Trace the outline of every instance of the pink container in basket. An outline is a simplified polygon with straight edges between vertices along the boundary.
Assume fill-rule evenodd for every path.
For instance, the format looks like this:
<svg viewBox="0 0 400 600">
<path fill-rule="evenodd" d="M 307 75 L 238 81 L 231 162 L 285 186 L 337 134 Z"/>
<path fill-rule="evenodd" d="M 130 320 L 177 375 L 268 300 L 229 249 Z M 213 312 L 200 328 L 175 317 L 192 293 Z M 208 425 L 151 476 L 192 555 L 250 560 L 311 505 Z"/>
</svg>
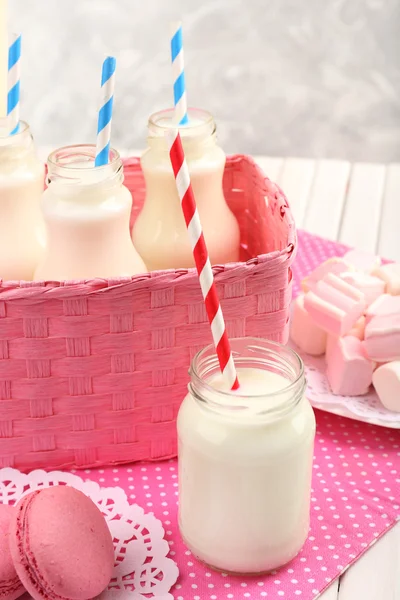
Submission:
<svg viewBox="0 0 400 600">
<path fill-rule="evenodd" d="M 186 393 L 189 365 L 195 353 L 212 341 L 197 276 L 195 269 L 157 272 L 123 279 L 56 282 L 0 282 L 0 467 L 10 466 L 23 470 L 86 467 L 143 460 L 168 459 L 176 454 L 175 420 L 179 406 Z M 229 337 L 256 336 L 282 342 L 287 342 L 289 310 L 292 290 L 290 267 L 295 254 L 296 238 L 294 223 L 286 199 L 280 189 L 266 178 L 251 158 L 244 156 L 228 157 L 224 177 L 225 196 L 241 227 L 241 263 L 214 267 L 214 271 Z M 132 223 L 144 201 L 144 182 L 138 158 L 125 162 L 125 183 L 133 194 Z"/>
</svg>

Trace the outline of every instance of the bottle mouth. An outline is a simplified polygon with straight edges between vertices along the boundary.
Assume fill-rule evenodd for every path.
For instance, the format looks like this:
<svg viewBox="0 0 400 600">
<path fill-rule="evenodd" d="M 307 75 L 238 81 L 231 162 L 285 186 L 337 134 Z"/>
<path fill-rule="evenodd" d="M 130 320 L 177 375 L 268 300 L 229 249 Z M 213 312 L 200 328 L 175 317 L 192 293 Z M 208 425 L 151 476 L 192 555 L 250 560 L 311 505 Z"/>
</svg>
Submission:
<svg viewBox="0 0 400 600">
<path fill-rule="evenodd" d="M 224 390 L 218 389 L 212 385 L 213 377 L 220 374 L 219 362 L 213 345 L 208 346 L 202 350 L 194 357 L 190 370 L 191 381 L 189 389 L 193 396 L 204 405 L 215 410 L 225 410 L 271 416 L 279 416 L 291 410 L 301 399 L 305 393 L 306 383 L 303 361 L 295 351 L 281 344 L 263 339 L 249 338 L 238 338 L 230 340 L 232 353 L 236 367 L 239 371 L 243 369 L 258 369 L 271 372 L 281 376 L 287 380 L 287 384 L 278 389 L 271 392 L 262 390 L 258 393 L 245 394 L 238 390 Z"/>
<path fill-rule="evenodd" d="M 52 152 L 49 156 L 47 161 L 48 169 L 47 183 L 60 182 L 78 185 L 96 185 L 116 178 L 123 177 L 123 167 L 120 155 L 115 149 L 111 148 L 109 155 L 109 162 L 105 165 L 95 167 L 96 147 L 94 144 L 82 144 L 63 147 Z"/>
<path fill-rule="evenodd" d="M 24 121 L 19 121 L 19 129 L 15 134 L 11 135 L 9 129 L 7 118 L 3 118 L 5 119 L 0 119 L 0 146 L 18 145 L 22 143 L 23 138 L 29 130 L 29 125 Z"/>
<path fill-rule="evenodd" d="M 215 134 L 216 130 L 215 122 L 213 117 L 209 112 L 202 109 L 192 108 L 188 108 L 188 122 L 182 125 L 177 124 L 175 117 L 175 110 L 172 108 L 153 113 L 150 117 L 148 123 L 149 136 L 152 138 L 164 138 L 166 130 L 178 128 L 181 136 L 184 140 L 207 138 Z"/>
<path fill-rule="evenodd" d="M 61 167 L 66 169 L 77 170 L 92 168 L 98 170 L 106 170 L 111 168 L 115 165 L 118 165 L 121 160 L 119 153 L 111 147 L 109 155 L 109 161 L 106 165 L 95 167 L 96 147 L 94 144 L 82 144 L 80 145 L 76 145 L 66 146 L 56 150 L 51 153 L 48 158 L 48 163 L 49 167 Z"/>
</svg>

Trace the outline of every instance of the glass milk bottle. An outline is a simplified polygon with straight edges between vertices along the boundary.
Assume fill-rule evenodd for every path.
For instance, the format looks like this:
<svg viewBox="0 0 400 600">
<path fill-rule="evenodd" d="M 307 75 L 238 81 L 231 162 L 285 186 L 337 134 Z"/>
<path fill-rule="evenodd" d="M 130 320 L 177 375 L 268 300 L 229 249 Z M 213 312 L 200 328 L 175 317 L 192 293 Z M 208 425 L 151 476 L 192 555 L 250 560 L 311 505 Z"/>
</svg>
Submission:
<svg viewBox="0 0 400 600">
<path fill-rule="evenodd" d="M 40 201 L 44 186 L 44 166 L 37 157 L 32 136 L 28 124 L 20 121 L 19 132 L 11 136 L 0 133 L 0 279 L 7 280 L 32 280 L 34 272 L 43 252 L 44 242 L 44 226 L 40 208 Z"/>
<path fill-rule="evenodd" d="M 191 366 L 189 392 L 182 404 L 178 416 L 179 502 L 179 526 L 183 540 L 197 558 L 212 567 L 229 573 L 256 574 L 268 572 L 290 562 L 298 553 L 308 536 L 315 420 L 313 411 L 305 396 L 306 384 L 302 362 L 295 352 L 279 344 L 255 338 L 231 340 L 241 389 L 233 392 L 228 389 L 219 372 L 218 360 L 212 347 L 207 347 L 195 357 Z"/>
<path fill-rule="evenodd" d="M 167 129 L 174 126 L 174 110 L 160 111 L 150 117 L 148 125 L 148 147 L 140 160 L 146 184 L 146 196 L 144 206 L 135 223 L 132 236 L 135 246 L 150 270 L 194 267 L 194 261 L 171 165 L 165 135 Z M 199 213 L 212 265 L 238 261 L 240 239 L 238 222 L 225 201 L 222 186 L 223 174 L 226 158 L 222 149 L 217 145 L 216 134 L 216 126 L 212 116 L 208 112 L 197 109 L 189 109 L 189 124 L 179 127 Z"/>
<path fill-rule="evenodd" d="M 42 209 L 47 229 L 47 249 L 43 260 L 35 272 L 35 280 L 57 280 L 120 277 L 143 273 L 147 270 L 142 260 L 134 248 L 130 236 L 129 225 L 132 200 L 130 192 L 123 184 L 124 176 L 121 158 L 115 150 L 110 150 L 110 163 L 100 167 L 94 167 L 95 145 L 80 145 L 62 148 L 51 154 L 48 159 L 48 187 L 42 197 Z"/>
</svg>

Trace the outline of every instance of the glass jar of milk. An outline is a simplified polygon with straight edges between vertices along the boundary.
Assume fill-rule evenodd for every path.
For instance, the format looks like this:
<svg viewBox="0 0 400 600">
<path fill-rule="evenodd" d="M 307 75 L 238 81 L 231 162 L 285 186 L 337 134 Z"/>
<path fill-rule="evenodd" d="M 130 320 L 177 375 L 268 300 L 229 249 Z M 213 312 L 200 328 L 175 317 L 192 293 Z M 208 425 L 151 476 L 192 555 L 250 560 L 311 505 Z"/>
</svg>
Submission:
<svg viewBox="0 0 400 600">
<path fill-rule="evenodd" d="M 178 413 L 179 501 L 179 527 L 184 541 L 197 558 L 212 567 L 230 573 L 255 574 L 268 572 L 289 562 L 298 554 L 308 535 L 315 422 L 314 412 L 305 396 L 306 384 L 302 361 L 290 348 L 269 341 L 253 338 L 232 339 L 232 348 L 240 384 L 239 390 L 233 392 L 228 389 L 219 372 L 218 360 L 212 347 L 207 347 L 193 359 L 189 392 Z"/>
<path fill-rule="evenodd" d="M 135 223 L 132 234 L 134 245 L 143 258 L 149 270 L 194 267 L 194 260 L 171 165 L 165 135 L 167 128 L 176 127 L 174 120 L 174 110 L 160 111 L 150 117 L 148 125 L 148 147 L 140 160 L 146 184 L 146 194 L 144 206 Z M 226 156 L 216 141 L 216 127 L 213 117 L 208 112 L 198 109 L 189 109 L 189 123 L 180 127 L 180 132 L 204 234 L 212 264 L 223 264 L 239 260 L 240 233 L 237 221 L 227 204 L 224 196 L 222 184 Z"/>
<path fill-rule="evenodd" d="M 20 122 L 18 134 L 10 135 L 0 129 L 0 279 L 7 280 L 32 280 L 35 269 L 43 253 L 44 241 L 44 225 L 40 209 L 40 201 L 44 186 L 44 166 L 37 157 L 33 140 L 28 123 Z"/>
<path fill-rule="evenodd" d="M 48 159 L 48 187 L 42 197 L 42 209 L 46 225 L 47 237 L 47 246 L 45 256 L 35 273 L 35 279 L 46 280 L 61 280 L 129 276 L 147 271 L 144 263 L 132 244 L 129 227 L 132 199 L 130 192 L 123 184 L 124 177 L 122 161 L 117 151 L 111 149 L 109 165 L 94 167 L 96 148 L 91 145 L 78 145 L 59 149 L 51 154 Z"/>
</svg>

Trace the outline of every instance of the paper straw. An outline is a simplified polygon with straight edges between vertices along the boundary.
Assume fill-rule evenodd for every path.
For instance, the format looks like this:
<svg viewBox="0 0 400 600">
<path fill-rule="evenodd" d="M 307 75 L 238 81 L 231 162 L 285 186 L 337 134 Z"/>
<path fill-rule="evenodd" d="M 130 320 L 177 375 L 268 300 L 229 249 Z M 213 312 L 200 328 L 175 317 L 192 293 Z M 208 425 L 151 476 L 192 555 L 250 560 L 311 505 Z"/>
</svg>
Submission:
<svg viewBox="0 0 400 600">
<path fill-rule="evenodd" d="M 21 34 L 13 34 L 11 43 L 9 47 L 8 56 L 8 85 L 7 108 L 8 127 L 11 136 L 19 132 L 20 110 L 20 88 L 21 54 Z"/>
<path fill-rule="evenodd" d="M 7 101 L 8 85 L 7 81 L 8 69 L 7 70 L 8 62 L 8 34 L 7 30 L 8 2 L 7 0 L 0 0 L 0 120 L 1 128 L 4 128 L 3 119 L 5 122 L 7 115 Z"/>
<path fill-rule="evenodd" d="M 187 228 L 204 300 L 207 314 L 211 327 L 212 335 L 221 370 L 231 389 L 237 389 L 239 384 L 223 316 L 205 241 L 187 166 L 180 136 L 178 129 L 170 129 L 166 133 L 171 163 L 176 181 L 176 185 Z"/>
<path fill-rule="evenodd" d="M 178 125 L 183 125 L 188 123 L 188 112 L 187 105 L 184 66 L 183 41 L 182 34 L 182 25 L 180 21 L 171 25 L 171 53 L 173 80 L 175 115 L 175 120 Z"/>
<path fill-rule="evenodd" d="M 96 167 L 108 164 L 109 160 L 111 129 L 114 95 L 115 79 L 116 59 L 113 57 L 107 57 L 103 63 L 102 71 L 101 90 L 100 105 L 98 119 L 98 125 L 95 164 Z"/>
</svg>

